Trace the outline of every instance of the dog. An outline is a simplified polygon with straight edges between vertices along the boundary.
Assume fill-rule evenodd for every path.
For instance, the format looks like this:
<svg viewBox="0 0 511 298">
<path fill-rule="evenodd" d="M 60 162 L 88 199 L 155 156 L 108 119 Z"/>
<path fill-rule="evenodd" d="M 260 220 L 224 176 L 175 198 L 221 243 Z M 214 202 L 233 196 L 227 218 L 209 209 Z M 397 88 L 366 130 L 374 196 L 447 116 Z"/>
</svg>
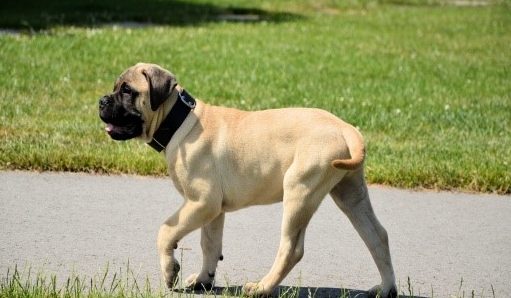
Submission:
<svg viewBox="0 0 511 298">
<path fill-rule="evenodd" d="M 231 108 L 209 105 L 194 98 L 179 85 L 175 75 L 155 64 L 138 63 L 124 71 L 116 81 L 113 92 L 99 99 L 99 116 L 106 125 L 105 130 L 113 140 L 140 139 L 164 155 L 168 164 L 169 174 L 177 190 L 185 198 L 182 206 L 160 226 L 157 245 L 163 277 L 167 285 L 172 288 L 180 268 L 173 254 L 179 240 L 194 230 L 201 228 L 201 246 L 203 254 L 203 264 L 200 273 L 191 275 L 186 281 L 186 286 L 193 288 L 212 287 L 218 261 L 222 259 L 222 238 L 225 214 L 248 206 L 283 202 L 283 212 L 280 243 L 275 261 L 269 272 L 258 282 L 245 284 L 242 291 L 249 296 L 270 295 L 303 256 L 305 231 L 312 216 L 326 195 L 330 194 L 336 204 L 347 216 L 369 249 L 381 276 L 382 282 L 368 291 L 370 297 L 397 297 L 394 271 L 392 266 L 387 233 L 374 214 L 369 198 L 363 168 L 365 149 L 363 137 L 356 128 L 323 110 L 304 108 L 283 108 L 249 112 Z"/>
</svg>

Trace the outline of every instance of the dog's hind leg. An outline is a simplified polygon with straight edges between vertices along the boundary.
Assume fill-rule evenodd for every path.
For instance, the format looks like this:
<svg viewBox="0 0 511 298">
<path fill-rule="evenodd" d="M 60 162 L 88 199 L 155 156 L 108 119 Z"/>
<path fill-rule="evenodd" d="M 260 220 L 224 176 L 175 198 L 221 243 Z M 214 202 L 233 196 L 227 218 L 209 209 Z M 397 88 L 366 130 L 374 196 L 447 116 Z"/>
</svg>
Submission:
<svg viewBox="0 0 511 298">
<path fill-rule="evenodd" d="M 251 296 L 266 295 L 270 295 L 275 287 L 280 283 L 291 270 L 301 259 L 304 253 L 304 240 L 306 227 L 312 212 L 299 212 L 305 210 L 300 210 L 296 208 L 291 208 L 284 206 L 289 210 L 285 211 L 282 225 L 281 238 L 277 255 L 273 265 L 268 274 L 257 283 L 246 283 L 243 289 L 245 294 Z"/>
<path fill-rule="evenodd" d="M 371 205 L 366 184 L 364 178 L 364 174 L 362 169 L 347 175 L 334 187 L 330 193 L 335 202 L 338 206 L 347 216 L 367 246 L 376 264 L 383 282 L 368 291 L 370 297 L 397 297 L 394 272 L 392 266 L 387 233 L 376 217 Z"/>
<path fill-rule="evenodd" d="M 209 290 L 213 285 L 216 270 L 218 261 L 222 259 L 222 242 L 225 213 L 222 213 L 208 224 L 201 228 L 201 246 L 203 254 L 203 263 L 202 268 L 199 274 L 193 274 L 187 278 L 185 286 L 196 289 L 204 289 Z"/>
<path fill-rule="evenodd" d="M 281 237 L 278 252 L 273 265 L 268 274 L 263 277 L 258 283 L 246 283 L 243 289 L 245 294 L 251 296 L 256 295 L 270 295 L 275 287 L 282 281 L 291 270 L 301 259 L 304 253 L 304 243 L 306 228 L 313 214 L 328 191 L 328 190 L 321 192 L 320 187 L 317 186 L 319 182 L 315 183 L 316 187 L 310 187 L 303 183 L 300 183 L 292 177 L 291 179 L 285 178 L 284 186 L 283 207 L 283 214 L 281 232 Z"/>
</svg>

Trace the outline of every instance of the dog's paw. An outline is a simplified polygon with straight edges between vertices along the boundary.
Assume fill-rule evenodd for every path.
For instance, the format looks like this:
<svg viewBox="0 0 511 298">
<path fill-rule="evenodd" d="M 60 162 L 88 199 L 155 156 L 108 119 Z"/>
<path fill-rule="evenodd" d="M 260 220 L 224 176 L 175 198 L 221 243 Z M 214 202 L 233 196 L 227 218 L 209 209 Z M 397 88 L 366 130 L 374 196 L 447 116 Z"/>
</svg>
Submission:
<svg viewBox="0 0 511 298">
<path fill-rule="evenodd" d="M 250 283 L 246 283 L 243 287 L 243 293 L 248 296 L 258 296 L 258 297 L 271 295 L 271 290 L 273 289 L 268 289 L 264 287 L 261 283 L 256 283 L 248 282 Z"/>
<path fill-rule="evenodd" d="M 198 274 L 192 274 L 187 278 L 185 282 L 185 286 L 190 289 L 197 290 L 203 290 L 208 291 L 212 289 L 213 287 L 213 278 L 208 277 L 204 278 L 202 277 Z"/>
<path fill-rule="evenodd" d="M 172 265 L 171 264 L 164 274 L 164 278 L 166 286 L 170 289 L 174 289 L 176 287 L 178 280 L 178 274 L 180 270 L 180 266 L 178 262 L 174 261 Z"/>
<path fill-rule="evenodd" d="M 383 298 L 395 298 L 398 296 L 396 287 L 392 286 L 390 289 L 386 289 L 381 286 L 382 285 L 378 285 L 371 288 L 368 292 L 368 297 L 371 298 L 378 298 L 376 297 Z"/>
<path fill-rule="evenodd" d="M 248 296 L 253 296 L 257 295 L 259 287 L 259 284 L 257 283 L 248 282 L 250 283 L 246 283 L 243 287 L 243 293 Z"/>
</svg>

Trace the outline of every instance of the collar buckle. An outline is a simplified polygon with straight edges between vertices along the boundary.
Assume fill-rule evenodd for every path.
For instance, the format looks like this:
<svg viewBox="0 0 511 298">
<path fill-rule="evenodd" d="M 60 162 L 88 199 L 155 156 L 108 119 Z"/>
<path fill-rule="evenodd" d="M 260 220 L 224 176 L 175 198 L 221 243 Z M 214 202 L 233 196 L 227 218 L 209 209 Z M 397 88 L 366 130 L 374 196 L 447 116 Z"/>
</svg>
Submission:
<svg viewBox="0 0 511 298">
<path fill-rule="evenodd" d="M 178 93 L 178 96 L 181 101 L 188 107 L 192 110 L 196 107 L 196 102 L 193 97 L 191 97 L 184 89 L 183 91 Z"/>
</svg>

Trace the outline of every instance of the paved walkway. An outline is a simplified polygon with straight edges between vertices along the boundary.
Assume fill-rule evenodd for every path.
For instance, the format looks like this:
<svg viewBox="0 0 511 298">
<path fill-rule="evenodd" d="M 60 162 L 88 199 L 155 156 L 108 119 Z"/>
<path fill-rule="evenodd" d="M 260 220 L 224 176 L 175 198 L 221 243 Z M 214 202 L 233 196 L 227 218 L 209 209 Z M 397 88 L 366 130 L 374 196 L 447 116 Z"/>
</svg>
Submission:
<svg viewBox="0 0 511 298">
<path fill-rule="evenodd" d="M 16 264 L 56 273 L 58 278 L 65 278 L 72 272 L 91 275 L 102 272 L 108 262 L 111 269 L 125 268 L 127 260 L 140 276 L 148 276 L 154 283 L 159 284 L 159 268 L 155 242 L 159 224 L 179 206 L 181 199 L 168 179 L 131 176 L 105 176 L 77 174 L 16 172 L 0 172 L 0 277 Z M 476 296 L 492 297 L 492 285 L 497 297 L 511 297 L 511 196 L 461 194 L 446 192 L 413 192 L 377 186 L 372 186 L 370 192 L 375 211 L 389 234 L 393 260 L 401 292 L 408 293 L 408 277 L 415 295 L 442 297 L 456 295 L 470 297 L 473 289 Z M 338 293 L 341 288 L 366 289 L 378 282 L 379 276 L 366 248 L 350 224 L 328 197 L 313 218 L 307 232 L 305 257 L 282 284 L 303 287 L 317 287 L 326 293 Z M 219 285 L 239 285 L 262 277 L 271 266 L 277 249 L 280 228 L 281 204 L 254 207 L 228 214 L 226 218 L 224 241 L 224 261 L 220 262 L 217 277 Z M 196 231 L 181 242 L 179 247 L 190 248 L 181 252 L 183 277 L 198 270 L 201 264 L 199 235 Z"/>
</svg>

